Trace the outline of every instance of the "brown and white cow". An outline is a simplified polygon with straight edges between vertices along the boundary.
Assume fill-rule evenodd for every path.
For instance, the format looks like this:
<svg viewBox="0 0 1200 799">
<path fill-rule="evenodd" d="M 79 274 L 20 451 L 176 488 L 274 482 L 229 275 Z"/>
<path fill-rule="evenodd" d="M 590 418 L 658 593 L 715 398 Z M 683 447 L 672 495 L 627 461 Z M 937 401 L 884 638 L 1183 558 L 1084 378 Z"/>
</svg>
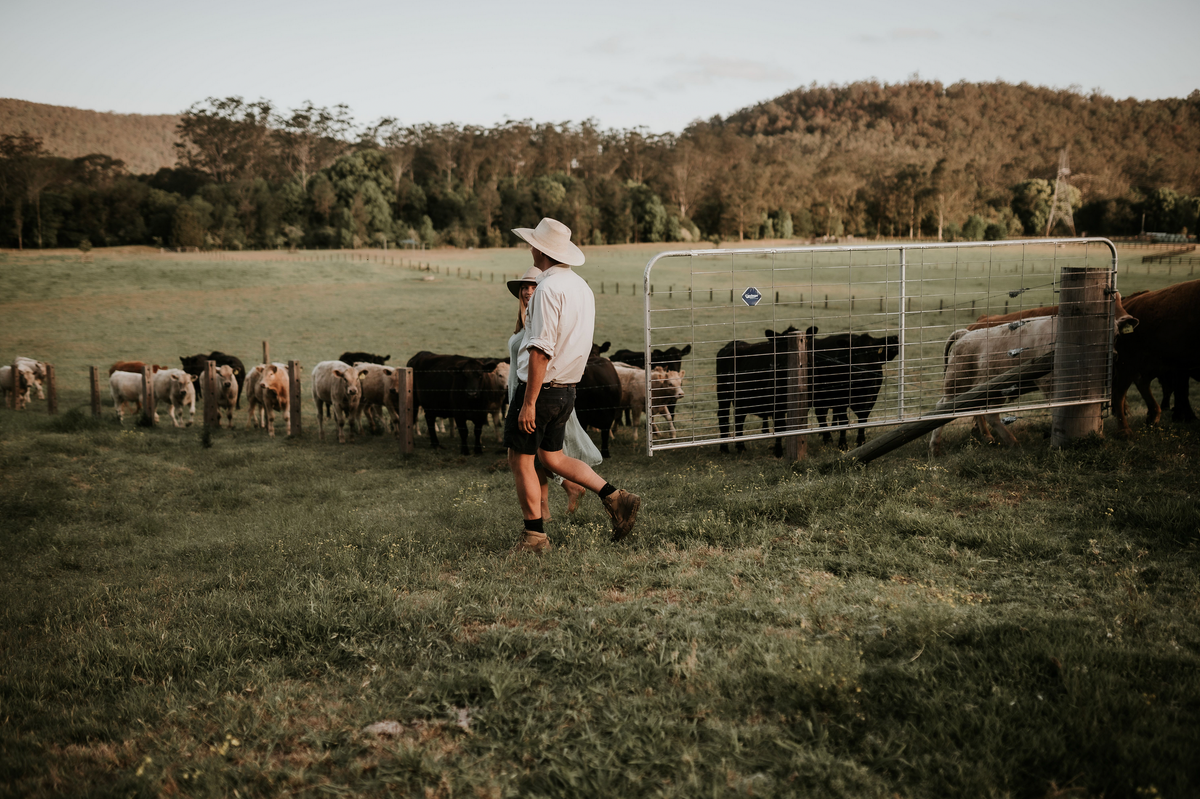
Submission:
<svg viewBox="0 0 1200 799">
<path fill-rule="evenodd" d="M 639 431 L 646 406 L 647 377 L 645 369 L 636 367 L 620 361 L 612 361 L 620 384 L 620 401 L 614 421 L 614 436 L 616 432 L 615 426 L 626 413 L 633 433 L 633 440 L 638 441 Z"/>
<path fill-rule="evenodd" d="M 141 411 L 144 388 L 143 376 L 139 373 L 117 370 L 110 375 L 110 391 L 119 422 L 123 420 L 127 404 L 135 404 L 137 413 Z"/>
<path fill-rule="evenodd" d="M 247 373 L 245 393 L 248 401 L 248 428 L 256 426 L 265 427 L 270 437 L 274 437 L 274 415 L 277 410 L 282 413 L 286 422 L 287 433 L 291 435 L 291 421 L 289 412 L 289 382 L 286 364 L 276 362 L 271 364 L 259 364 Z"/>
<path fill-rule="evenodd" d="M 147 365 L 142 361 L 118 361 L 108 368 L 110 376 L 114 373 L 120 371 L 141 374 L 143 369 Z M 167 367 L 159 365 L 151 365 L 151 372 L 154 374 Z"/>
<path fill-rule="evenodd" d="M 161 369 L 153 374 L 152 382 L 156 404 L 155 422 L 160 421 L 156 406 L 160 403 L 169 405 L 169 413 L 174 427 L 190 426 L 194 423 L 195 407 L 195 396 L 194 377 L 179 369 Z M 189 413 L 185 424 L 182 418 L 184 407 Z"/>
<path fill-rule="evenodd" d="M 1015 320 L 989 327 L 957 330 L 948 338 L 945 359 L 946 363 L 941 405 L 1010 370 L 1052 351 L 1057 337 L 1058 316 L 1042 316 Z M 1001 421 L 998 413 L 976 414 L 975 425 L 981 436 L 990 441 L 992 433 L 1009 446 L 1017 444 L 1016 438 Z M 1118 293 L 1115 297 L 1114 332 L 1118 341 L 1137 327 L 1139 321 L 1129 314 Z M 1036 381 L 1037 388 L 1049 399 L 1053 379 L 1051 372 Z M 931 456 L 940 454 L 941 426 L 932 432 L 929 445 Z"/>
<path fill-rule="evenodd" d="M 481 400 L 490 419 L 496 430 L 498 442 L 503 440 L 504 415 L 507 404 L 507 390 L 509 378 L 510 363 L 503 361 L 498 361 L 492 370 L 484 373 L 481 389 Z"/>
<path fill-rule="evenodd" d="M 14 363 L 17 367 L 30 373 L 33 379 L 32 387 L 38 399 L 45 399 L 43 385 L 47 377 L 46 364 L 37 360 L 23 356 L 19 356 L 14 359 Z"/>
<path fill-rule="evenodd" d="M 351 437 L 355 432 L 354 428 L 358 421 L 362 392 L 360 383 L 366 377 L 367 371 L 338 360 L 319 362 L 312 370 L 312 394 L 316 407 L 319 429 L 319 439 L 325 441 L 324 422 L 330 411 L 337 426 L 339 443 L 346 443 L 345 425 L 349 420 Z"/>
</svg>

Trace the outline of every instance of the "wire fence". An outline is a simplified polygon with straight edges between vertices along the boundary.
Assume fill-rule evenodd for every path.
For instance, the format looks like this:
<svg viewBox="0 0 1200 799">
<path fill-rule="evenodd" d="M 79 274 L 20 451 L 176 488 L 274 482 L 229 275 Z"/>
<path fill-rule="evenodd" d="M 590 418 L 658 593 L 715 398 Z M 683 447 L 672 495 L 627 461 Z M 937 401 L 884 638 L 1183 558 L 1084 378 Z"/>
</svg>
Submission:
<svg viewBox="0 0 1200 799">
<path fill-rule="evenodd" d="M 671 252 L 658 254 L 647 265 L 644 276 L 646 356 L 653 363 L 655 350 L 691 348 L 683 363 L 685 393 L 673 411 L 674 434 L 649 428 L 648 451 L 729 442 L 735 435 L 739 408 L 764 420 L 775 416 L 784 399 L 779 395 L 777 364 L 754 359 L 756 345 L 775 355 L 767 336 L 789 330 L 812 332 L 810 404 L 828 417 L 820 426 L 814 412 L 801 429 L 834 433 L 902 422 L 932 413 L 945 392 L 948 340 L 984 315 L 1008 314 L 1056 305 L 1063 268 L 1103 270 L 1107 288 L 1115 288 L 1116 251 L 1105 238 L 1006 242 Z M 1055 345 L 1054 330 L 1043 341 L 1043 324 L 1004 328 L 1018 360 Z M 1005 414 L 1081 401 L 1065 385 L 1054 399 L 1037 390 L 1012 400 Z M 742 442 L 775 436 L 765 428 L 741 430 Z M 1000 340 L 1001 331 L 986 334 L 987 340 Z M 1094 398 L 1095 386 L 1077 393 Z M 1108 349 L 1094 357 L 1112 358 Z"/>
</svg>

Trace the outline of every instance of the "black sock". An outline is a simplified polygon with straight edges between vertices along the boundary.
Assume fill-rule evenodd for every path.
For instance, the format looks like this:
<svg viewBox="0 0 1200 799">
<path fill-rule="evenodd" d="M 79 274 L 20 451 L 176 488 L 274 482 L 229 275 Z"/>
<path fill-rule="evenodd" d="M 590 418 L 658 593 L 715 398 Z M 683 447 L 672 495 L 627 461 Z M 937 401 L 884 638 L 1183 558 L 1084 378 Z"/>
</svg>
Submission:
<svg viewBox="0 0 1200 799">
<path fill-rule="evenodd" d="M 609 495 L 613 493 L 617 490 L 614 486 L 606 482 L 603 488 L 599 492 L 599 497 L 603 500 Z"/>
<path fill-rule="evenodd" d="M 544 525 L 542 517 L 537 519 L 523 521 L 526 532 L 533 532 L 541 534 L 544 534 Z"/>
</svg>

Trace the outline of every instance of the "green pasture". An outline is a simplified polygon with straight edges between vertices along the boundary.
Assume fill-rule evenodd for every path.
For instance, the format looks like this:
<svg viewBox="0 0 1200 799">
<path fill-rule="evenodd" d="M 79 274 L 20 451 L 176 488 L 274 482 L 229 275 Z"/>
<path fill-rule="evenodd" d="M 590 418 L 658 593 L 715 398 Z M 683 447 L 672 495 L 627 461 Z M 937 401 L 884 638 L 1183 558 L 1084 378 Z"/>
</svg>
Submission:
<svg viewBox="0 0 1200 799">
<path fill-rule="evenodd" d="M 547 530 L 557 549 L 543 558 L 507 555 L 520 526 L 511 477 L 489 427 L 483 456 L 460 457 L 455 446 L 401 456 L 392 437 L 366 435 L 346 445 L 317 442 L 312 404 L 305 396 L 305 435 L 296 439 L 232 430 L 119 427 L 109 404 L 98 421 L 88 411 L 87 367 L 132 358 L 177 366 L 179 356 L 219 348 L 254 364 L 268 339 L 273 360 L 297 359 L 307 368 L 346 349 L 374 350 L 401 364 L 420 349 L 502 356 L 516 308 L 502 281 L 528 268 L 526 251 L 424 252 L 411 258 L 438 267 L 432 274 L 358 256 L 238 260 L 149 254 L 0 255 L 0 361 L 27 354 L 57 365 L 61 413 L 0 411 L 0 796 L 455 796 L 1178 797 L 1200 794 L 1200 475 L 1200 431 L 1166 420 L 1149 429 L 1133 395 L 1134 438 L 1122 441 L 1108 418 L 1104 437 L 1051 451 L 1043 418 L 1018 423 L 1019 450 L 980 446 L 961 422 L 946 436 L 947 456 L 931 461 L 921 440 L 863 468 L 844 467 L 836 450 L 812 442 L 806 462 L 777 462 L 758 441 L 742 456 L 720 456 L 712 446 L 648 456 L 623 430 L 602 473 L 645 497 L 635 534 L 618 546 L 608 542 L 608 520 L 593 496 L 571 517 L 559 490 Z M 598 296 L 598 341 L 639 349 L 645 308 L 635 294 L 653 247 L 591 248 L 585 274 Z M 846 310 L 826 312 L 823 305 L 738 319 L 738 338 L 757 339 L 781 317 L 819 314 L 827 333 Z M 654 278 L 656 307 L 672 314 L 686 275 L 698 303 L 692 268 Z M 1138 267 L 1118 276 L 1124 293 L 1187 279 Z M 892 264 L 865 265 L 878 272 L 882 298 Z M 934 301 L 909 313 L 936 316 Z"/>
</svg>

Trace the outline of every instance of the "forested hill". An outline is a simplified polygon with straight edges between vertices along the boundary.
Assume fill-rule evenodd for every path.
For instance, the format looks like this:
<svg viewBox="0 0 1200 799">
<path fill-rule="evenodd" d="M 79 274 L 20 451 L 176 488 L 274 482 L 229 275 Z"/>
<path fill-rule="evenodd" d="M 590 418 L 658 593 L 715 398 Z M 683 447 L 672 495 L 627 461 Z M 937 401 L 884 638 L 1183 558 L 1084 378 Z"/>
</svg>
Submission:
<svg viewBox="0 0 1200 799">
<path fill-rule="evenodd" d="M 177 159 L 174 145 L 178 140 L 176 128 L 180 120 L 179 114 L 149 115 L 109 113 L 37 103 L 16 99 L 0 98 L 0 134 L 18 135 L 24 133 L 41 140 L 46 151 L 55 156 L 75 158 L 98 153 L 123 161 L 129 172 L 136 174 L 153 173 L 163 167 L 173 167 Z"/>
<path fill-rule="evenodd" d="M 1012 184 L 1031 176 L 1054 178 L 1060 149 L 1069 146 L 1070 165 L 1085 196 L 1115 197 L 1135 188 L 1144 192 L 1166 186 L 1193 194 L 1200 193 L 1200 89 L 1185 99 L 1148 100 L 1118 100 L 1099 94 L 1004 83 L 959 83 L 946 87 L 937 82 L 912 81 L 891 85 L 868 82 L 801 88 L 709 123 L 731 128 L 744 135 L 795 137 L 805 149 L 843 151 L 857 162 L 948 159 L 955 166 L 994 176 L 1000 185 Z"/>
</svg>

